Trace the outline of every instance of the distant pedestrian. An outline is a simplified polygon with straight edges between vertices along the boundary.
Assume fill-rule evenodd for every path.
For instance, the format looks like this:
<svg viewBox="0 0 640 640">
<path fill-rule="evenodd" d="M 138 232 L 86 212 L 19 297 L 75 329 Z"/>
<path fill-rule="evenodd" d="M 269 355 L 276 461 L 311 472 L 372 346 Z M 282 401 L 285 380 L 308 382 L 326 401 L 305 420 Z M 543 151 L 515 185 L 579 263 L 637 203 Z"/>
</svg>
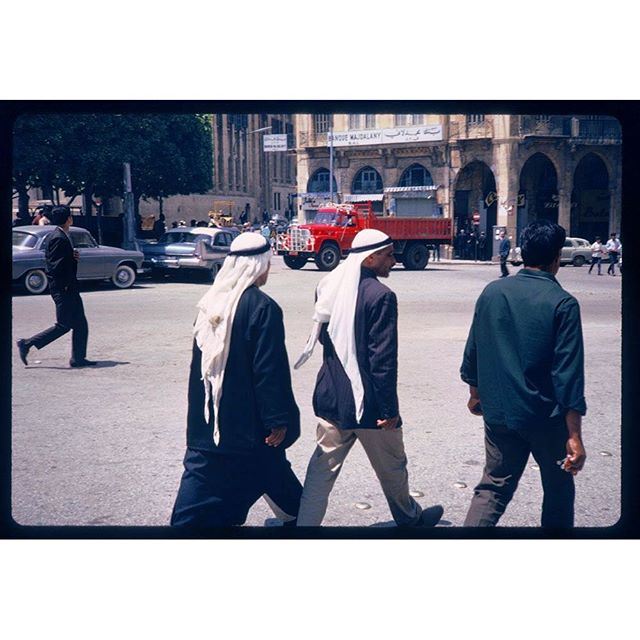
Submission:
<svg viewBox="0 0 640 640">
<path fill-rule="evenodd" d="M 298 518 L 298 526 L 319 526 L 324 518 L 330 493 L 349 452 L 357 440 L 361 443 L 377 475 L 393 517 L 398 525 L 410 527 L 435 526 L 444 511 L 439 505 L 423 510 L 409 493 L 407 466 L 397 392 L 397 298 L 390 289 L 378 281 L 378 277 L 387 278 L 395 262 L 391 238 L 379 230 L 364 229 L 355 236 L 349 255 L 335 270 L 321 280 L 317 288 L 313 331 L 295 368 L 300 367 L 312 355 L 317 339 L 323 346 L 323 363 L 318 376 L 313 398 L 313 407 L 318 420 L 316 432 L 317 446 L 309 461 Z"/>
<path fill-rule="evenodd" d="M 156 239 L 159 240 L 166 231 L 165 215 L 160 212 L 158 220 L 155 221 L 153 227 L 153 232 Z"/>
<path fill-rule="evenodd" d="M 186 227 L 186 221 L 184 220 L 180 220 L 178 223 L 178 227 Z"/>
<path fill-rule="evenodd" d="M 510 274 L 506 265 L 510 252 L 511 248 L 511 244 L 509 238 L 507 238 L 504 230 L 501 230 L 499 234 L 500 241 L 499 248 L 500 265 L 501 273 L 500 277 L 506 277 Z"/>
<path fill-rule="evenodd" d="M 608 253 L 609 257 L 609 266 L 607 272 L 610 275 L 615 276 L 615 266 L 618 262 L 621 244 L 619 240 L 616 237 L 616 233 L 611 233 L 609 239 L 606 244 L 606 249 Z"/>
<path fill-rule="evenodd" d="M 602 252 L 603 254 L 601 239 L 599 236 L 596 236 L 595 240 L 591 247 L 592 256 L 591 263 L 588 273 L 590 274 L 593 268 L 593 267 L 597 265 L 597 275 L 601 275 L 601 266 Z"/>
<path fill-rule="evenodd" d="M 173 221 L 171 224 L 171 228 L 174 229 L 178 227 L 178 223 L 177 221 Z"/>
<path fill-rule="evenodd" d="M 72 330 L 72 355 L 69 363 L 72 368 L 76 368 L 96 365 L 95 361 L 86 360 L 86 354 L 88 335 L 88 326 L 78 285 L 77 272 L 79 253 L 73 247 L 69 232 L 72 222 L 71 210 L 66 206 L 58 206 L 53 208 L 51 213 L 52 221 L 56 228 L 47 236 L 45 252 L 46 272 L 49 279 L 50 292 L 56 307 L 56 324 L 31 338 L 17 340 L 20 358 L 26 367 L 29 350 L 33 347 L 40 349 Z"/>
<path fill-rule="evenodd" d="M 577 300 L 562 288 L 555 277 L 559 269 L 561 252 L 566 236 L 563 228 L 544 219 L 527 225 L 521 236 L 521 248 L 524 267 L 512 278 L 489 284 L 478 298 L 464 353 L 460 374 L 469 387 L 470 397 L 467 405 L 471 414 L 484 417 L 486 462 L 482 478 L 476 487 L 464 526 L 482 527 L 495 526 L 511 500 L 531 453 L 539 466 L 544 493 L 541 523 L 543 527 L 572 527 L 574 522 L 574 477 L 583 467 L 586 457 L 581 434 L 581 420 L 586 411 L 584 392 L 584 354 L 580 312 Z"/>
<path fill-rule="evenodd" d="M 485 261 L 487 258 L 486 254 L 487 240 L 486 234 L 483 230 L 479 235 L 478 242 L 478 257 L 481 261 Z"/>
</svg>

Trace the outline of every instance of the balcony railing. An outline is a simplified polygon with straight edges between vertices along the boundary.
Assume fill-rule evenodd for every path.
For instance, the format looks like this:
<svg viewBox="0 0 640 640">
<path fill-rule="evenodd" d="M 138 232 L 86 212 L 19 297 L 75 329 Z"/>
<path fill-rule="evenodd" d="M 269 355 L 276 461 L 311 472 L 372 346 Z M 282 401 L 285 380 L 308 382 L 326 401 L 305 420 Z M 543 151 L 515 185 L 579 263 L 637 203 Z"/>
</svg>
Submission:
<svg viewBox="0 0 640 640">
<path fill-rule="evenodd" d="M 310 147 L 327 146 L 328 142 L 328 133 L 318 133 L 306 131 L 301 131 L 299 134 L 299 141 L 300 147 Z"/>
<path fill-rule="evenodd" d="M 478 122 L 472 122 L 467 120 L 463 121 L 450 121 L 449 126 L 449 137 L 453 139 L 484 139 L 493 137 L 493 122 L 486 118 L 482 121 Z"/>
<path fill-rule="evenodd" d="M 582 142 L 605 144 L 619 144 L 622 140 L 621 128 L 618 121 L 612 117 L 603 116 L 601 117 L 577 117 L 573 118 L 572 127 L 572 136 Z"/>
<path fill-rule="evenodd" d="M 571 134 L 571 117 L 565 116 L 528 115 L 523 115 L 519 117 L 519 134 L 521 137 L 530 136 L 555 137 L 569 137 Z"/>
</svg>

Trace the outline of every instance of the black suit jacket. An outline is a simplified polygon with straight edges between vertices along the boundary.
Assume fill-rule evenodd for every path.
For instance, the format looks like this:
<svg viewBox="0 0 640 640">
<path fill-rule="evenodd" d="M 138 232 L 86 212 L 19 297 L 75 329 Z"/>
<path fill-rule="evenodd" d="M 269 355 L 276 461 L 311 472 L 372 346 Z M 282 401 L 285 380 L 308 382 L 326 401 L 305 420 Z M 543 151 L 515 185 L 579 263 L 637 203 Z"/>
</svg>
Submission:
<svg viewBox="0 0 640 640">
<path fill-rule="evenodd" d="M 56 227 L 47 238 L 45 253 L 46 269 L 47 275 L 50 281 L 50 288 L 52 292 L 67 292 L 78 291 L 77 270 L 77 262 L 73 256 L 73 246 L 66 234 L 60 227 Z"/>
<path fill-rule="evenodd" d="M 343 429 L 368 428 L 377 429 L 377 420 L 392 418 L 400 414 L 397 391 L 398 349 L 397 316 L 397 298 L 390 289 L 378 281 L 373 271 L 363 267 L 358 290 L 354 323 L 355 327 L 356 354 L 364 391 L 363 414 L 359 424 L 356 417 L 355 403 L 351 383 L 336 353 L 325 324 L 321 327 L 320 340 L 323 346 L 323 363 L 318 375 L 313 397 L 313 406 L 316 415 Z"/>
</svg>

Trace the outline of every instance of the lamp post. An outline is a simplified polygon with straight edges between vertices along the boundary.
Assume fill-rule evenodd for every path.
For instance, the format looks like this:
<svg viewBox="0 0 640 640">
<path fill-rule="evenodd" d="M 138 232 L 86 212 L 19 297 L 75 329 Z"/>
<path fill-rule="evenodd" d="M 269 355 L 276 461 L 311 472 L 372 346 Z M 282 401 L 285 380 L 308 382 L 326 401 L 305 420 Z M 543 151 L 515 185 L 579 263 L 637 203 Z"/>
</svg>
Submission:
<svg viewBox="0 0 640 640">
<path fill-rule="evenodd" d="M 329 174 L 330 190 L 330 202 L 333 202 L 333 170 L 334 172 L 333 163 L 333 113 L 330 117 L 329 140 L 329 148 L 330 152 L 329 163 L 329 168 L 330 176 Z"/>
</svg>

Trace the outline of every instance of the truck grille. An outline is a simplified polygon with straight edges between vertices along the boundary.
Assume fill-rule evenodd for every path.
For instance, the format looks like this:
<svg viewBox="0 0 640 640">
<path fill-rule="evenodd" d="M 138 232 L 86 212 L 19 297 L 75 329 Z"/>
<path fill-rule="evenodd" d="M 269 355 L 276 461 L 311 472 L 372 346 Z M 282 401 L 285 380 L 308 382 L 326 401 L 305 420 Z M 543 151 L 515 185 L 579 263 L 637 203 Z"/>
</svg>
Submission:
<svg viewBox="0 0 640 640">
<path fill-rule="evenodd" d="M 278 238 L 277 250 L 294 251 L 298 251 L 302 252 L 307 251 L 313 251 L 314 239 L 308 229 L 301 229 L 293 227 L 289 229 L 288 233 Z"/>
</svg>

